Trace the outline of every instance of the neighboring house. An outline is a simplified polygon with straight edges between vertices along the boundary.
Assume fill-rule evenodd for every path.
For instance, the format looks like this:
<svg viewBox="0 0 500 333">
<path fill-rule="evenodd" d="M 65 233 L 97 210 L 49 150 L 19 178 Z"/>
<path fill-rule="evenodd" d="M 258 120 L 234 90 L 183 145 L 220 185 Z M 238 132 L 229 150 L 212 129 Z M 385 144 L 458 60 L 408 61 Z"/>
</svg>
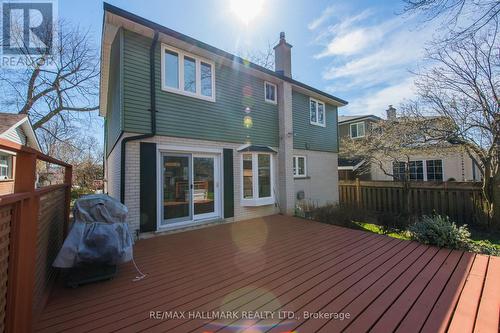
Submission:
<svg viewBox="0 0 500 333">
<path fill-rule="evenodd" d="M 140 232 L 168 230 L 222 219 L 233 221 L 278 213 L 293 214 L 297 199 L 311 200 L 321 204 L 338 201 L 338 178 L 337 171 L 338 133 L 337 108 L 348 102 L 292 79 L 291 66 L 291 45 L 286 42 L 284 32 L 275 48 L 276 71 L 270 70 L 111 5 L 105 4 L 100 87 L 100 113 L 105 119 L 105 192 L 128 205 L 131 229 Z"/>
<path fill-rule="evenodd" d="M 40 146 L 28 117 L 24 114 L 0 113 L 0 138 L 8 140 L 15 143 L 36 149 L 40 151 Z M 0 150 L 0 195 L 8 194 L 14 192 L 16 154 L 9 151 Z"/>
<path fill-rule="evenodd" d="M 372 115 L 346 116 L 341 115 L 338 117 L 339 121 L 339 131 L 340 141 L 344 138 L 363 138 L 367 132 L 372 129 L 373 124 L 383 119 L 379 117 Z M 369 170 L 365 169 L 368 167 L 363 159 L 359 157 L 349 158 L 340 156 L 338 164 L 339 180 L 350 180 L 358 178 L 362 180 L 370 180 L 371 178 Z"/>
<path fill-rule="evenodd" d="M 445 181 L 449 180 L 460 181 L 480 181 L 481 177 L 480 171 L 477 165 L 459 145 L 455 145 L 449 144 L 449 146 L 432 149 L 426 149 L 424 153 L 416 151 L 414 155 L 410 157 L 410 179 L 417 181 Z M 387 175 L 380 166 L 375 164 L 367 165 L 362 158 L 345 158 L 339 157 L 339 180 L 352 180 L 358 178 L 361 180 L 397 180 L 404 176 L 406 161 L 398 161 L 395 162 L 391 160 L 383 161 L 383 169 L 389 172 L 392 175 Z M 376 123 L 380 121 L 386 121 L 379 117 L 372 115 L 365 115 L 361 116 L 339 116 L 339 132 L 341 138 L 351 138 L 355 139 L 364 137 L 367 132 L 371 130 Z M 396 109 L 390 105 L 387 111 L 387 119 L 396 119 Z"/>
</svg>

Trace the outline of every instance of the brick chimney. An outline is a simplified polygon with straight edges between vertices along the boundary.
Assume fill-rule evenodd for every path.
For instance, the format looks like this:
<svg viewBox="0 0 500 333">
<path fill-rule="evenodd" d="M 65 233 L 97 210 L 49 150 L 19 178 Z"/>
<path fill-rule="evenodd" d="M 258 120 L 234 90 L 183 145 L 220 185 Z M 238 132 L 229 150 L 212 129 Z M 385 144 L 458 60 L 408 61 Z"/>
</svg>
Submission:
<svg viewBox="0 0 500 333">
<path fill-rule="evenodd" d="M 285 32 L 280 32 L 280 38 L 279 43 L 274 47 L 275 57 L 275 72 L 288 77 L 292 77 L 291 70 L 291 50 L 292 46 L 286 42 L 285 36 Z"/>
<path fill-rule="evenodd" d="M 397 116 L 396 113 L 396 109 L 392 106 L 394 105 L 389 105 L 389 107 L 386 111 L 387 116 L 387 120 L 395 120 Z"/>
</svg>

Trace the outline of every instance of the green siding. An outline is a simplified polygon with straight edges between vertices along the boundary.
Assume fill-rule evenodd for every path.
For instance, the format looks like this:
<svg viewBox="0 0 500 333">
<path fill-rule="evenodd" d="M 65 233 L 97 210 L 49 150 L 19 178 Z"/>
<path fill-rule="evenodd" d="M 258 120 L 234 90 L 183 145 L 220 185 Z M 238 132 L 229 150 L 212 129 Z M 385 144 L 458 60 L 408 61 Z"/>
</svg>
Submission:
<svg viewBox="0 0 500 333">
<path fill-rule="evenodd" d="M 215 85 L 216 101 L 212 102 L 168 92 L 161 90 L 161 45 L 159 44 L 156 51 L 157 121 L 157 134 L 161 135 L 240 143 L 250 142 L 259 145 L 278 146 L 279 139 L 278 116 L 278 106 L 264 102 L 264 81 L 239 70 L 216 63 L 215 74 L 216 81 Z M 149 96 L 149 48 L 152 40 L 128 31 L 124 31 L 124 69 L 123 73 L 124 103 L 124 131 L 139 133 L 149 133 L 150 129 Z M 244 110 L 247 106 L 251 108 L 250 116 L 253 120 L 253 127 L 249 129 L 243 127 Z M 244 89 L 248 96 L 244 97 Z"/>
<path fill-rule="evenodd" d="M 332 105 L 326 104 L 326 127 L 323 127 L 310 124 L 309 113 L 309 96 L 293 91 L 292 94 L 293 129 L 294 133 L 294 149 L 302 149 L 332 152 L 338 152 L 338 126 L 337 107 Z"/>
<path fill-rule="evenodd" d="M 364 120 L 356 121 L 356 120 L 348 122 L 349 123 L 343 123 L 339 124 L 339 129 L 340 137 L 341 139 L 350 137 L 350 125 L 355 123 L 364 122 L 365 124 L 365 131 L 369 131 L 372 127 L 375 122 L 372 120 L 368 120 Z"/>
<path fill-rule="evenodd" d="M 106 154 L 109 154 L 113 146 L 118 139 L 122 130 L 122 124 L 121 75 L 121 29 L 117 34 L 111 46 L 109 74 L 108 91 L 107 101 L 108 100 L 106 115 Z"/>
</svg>

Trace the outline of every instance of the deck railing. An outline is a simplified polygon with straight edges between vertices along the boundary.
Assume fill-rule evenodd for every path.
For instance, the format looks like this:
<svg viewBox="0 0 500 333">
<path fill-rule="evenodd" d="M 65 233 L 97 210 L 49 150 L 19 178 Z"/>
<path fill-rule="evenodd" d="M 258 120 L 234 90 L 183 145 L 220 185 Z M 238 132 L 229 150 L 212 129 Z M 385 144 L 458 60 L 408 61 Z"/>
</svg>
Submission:
<svg viewBox="0 0 500 333">
<path fill-rule="evenodd" d="M 484 207 L 485 203 L 482 194 L 481 183 L 473 182 L 410 182 L 410 188 L 409 192 L 410 200 L 408 209 L 410 213 L 419 216 L 436 213 L 449 216 L 453 220 L 460 223 L 477 224 L 487 223 Z M 403 209 L 403 183 L 391 181 L 339 181 L 339 198 L 340 204 L 378 212 L 400 213 Z"/>
<path fill-rule="evenodd" d="M 0 138 L 0 149 L 16 153 L 14 193 L 0 197 L 0 332 L 32 332 L 33 319 L 43 307 L 55 277 L 55 272 L 51 266 L 53 260 L 68 230 L 72 167 L 68 164 L 41 153 L 33 149 L 16 144 Z M 64 168 L 64 183 L 40 188 L 36 188 L 37 161 L 42 161 Z"/>
</svg>

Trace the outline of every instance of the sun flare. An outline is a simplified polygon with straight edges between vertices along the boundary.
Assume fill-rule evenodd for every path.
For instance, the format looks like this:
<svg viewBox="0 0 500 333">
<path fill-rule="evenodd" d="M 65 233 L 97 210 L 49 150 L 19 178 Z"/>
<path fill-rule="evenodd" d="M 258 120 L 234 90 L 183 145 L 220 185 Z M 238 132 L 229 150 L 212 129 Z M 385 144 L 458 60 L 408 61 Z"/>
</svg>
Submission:
<svg viewBox="0 0 500 333">
<path fill-rule="evenodd" d="M 231 10 L 243 23 L 247 24 L 254 19 L 261 13 L 263 5 L 263 0 L 231 0 Z"/>
</svg>

